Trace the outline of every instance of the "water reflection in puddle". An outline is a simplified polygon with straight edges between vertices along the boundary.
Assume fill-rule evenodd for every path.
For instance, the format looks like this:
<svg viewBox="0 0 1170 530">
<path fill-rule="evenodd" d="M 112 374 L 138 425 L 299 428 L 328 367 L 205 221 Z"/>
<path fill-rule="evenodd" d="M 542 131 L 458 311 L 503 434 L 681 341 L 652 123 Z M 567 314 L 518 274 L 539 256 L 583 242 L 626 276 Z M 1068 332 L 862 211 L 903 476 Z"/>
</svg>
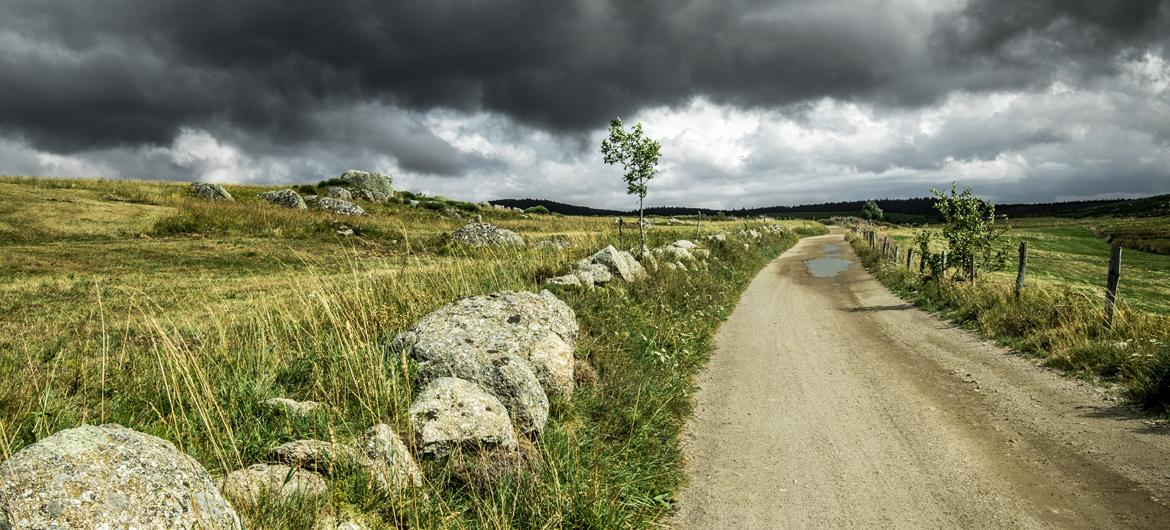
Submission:
<svg viewBox="0 0 1170 530">
<path fill-rule="evenodd" d="M 806 262 L 808 269 L 813 276 L 821 278 L 834 277 L 848 269 L 853 262 L 849 260 L 837 258 L 826 257 L 812 260 Z"/>
</svg>

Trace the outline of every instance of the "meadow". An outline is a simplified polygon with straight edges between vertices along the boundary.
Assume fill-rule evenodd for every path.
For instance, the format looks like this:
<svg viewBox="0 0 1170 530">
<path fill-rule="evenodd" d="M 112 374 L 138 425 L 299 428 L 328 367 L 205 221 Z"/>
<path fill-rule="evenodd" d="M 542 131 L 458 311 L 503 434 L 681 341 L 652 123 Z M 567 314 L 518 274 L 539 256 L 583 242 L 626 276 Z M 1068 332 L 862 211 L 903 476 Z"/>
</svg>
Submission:
<svg viewBox="0 0 1170 530">
<path fill-rule="evenodd" d="M 432 197 L 441 209 L 413 208 L 403 204 L 366 205 L 369 216 L 348 219 L 321 212 L 284 210 L 253 199 L 263 187 L 229 186 L 235 203 L 208 203 L 190 197 L 179 183 L 133 181 L 55 180 L 0 177 L 0 381 L 0 459 L 58 430 L 82 424 L 117 423 L 170 440 L 217 475 L 262 460 L 270 447 L 301 438 L 350 441 L 374 423 L 384 422 L 409 441 L 406 411 L 414 392 L 409 360 L 387 353 L 387 341 L 424 314 L 458 298 L 501 290 L 531 290 L 598 248 L 618 241 L 614 219 L 515 214 Z M 535 445 L 543 465 L 529 480 L 504 480 L 488 490 L 467 482 L 440 463 L 425 463 L 426 486 L 395 498 L 373 490 L 358 471 L 331 479 L 329 496 L 320 502 L 284 505 L 268 502 L 241 511 L 249 528 L 308 528 L 323 517 L 351 517 L 371 527 L 446 528 L 646 528 L 669 509 L 682 476 L 678 436 L 689 410 L 693 375 L 704 365 L 714 331 L 757 270 L 803 235 L 825 232 L 816 222 L 788 221 L 788 233 L 745 248 L 738 239 L 712 244 L 709 270 L 659 274 L 640 284 L 613 285 L 593 291 L 556 290 L 576 312 L 582 328 L 576 356 L 591 362 L 599 373 L 597 386 L 579 389 L 571 401 L 554 402 L 550 423 Z M 568 249 L 469 249 L 450 244 L 446 235 L 476 215 L 534 241 L 556 237 L 569 241 Z M 308 418 L 282 416 L 260 406 L 262 400 L 277 396 L 321 401 L 329 413 Z M 696 236 L 695 226 L 656 226 L 648 232 L 653 245 Z M 703 224 L 702 233 L 744 229 L 744 220 Z"/>
<path fill-rule="evenodd" d="M 1011 220 L 1007 223 L 1008 229 L 1001 238 L 1011 250 L 1007 268 L 1001 271 L 991 271 L 983 273 L 995 282 L 1008 278 L 1014 282 L 1016 271 L 1016 249 L 1022 240 L 1028 243 L 1027 281 L 1038 290 L 1050 285 L 1066 286 L 1103 299 L 1111 248 L 1110 241 L 1098 233 L 1103 230 L 1122 231 L 1137 234 L 1156 234 L 1148 236 L 1134 236 L 1135 240 L 1152 241 L 1158 233 L 1156 229 L 1170 226 L 1170 218 L 1131 219 L 1111 218 L 1069 219 L 1055 218 L 1028 218 Z M 1123 249 L 1121 282 L 1119 289 L 1120 297 L 1134 309 L 1170 315 L 1170 256 L 1139 250 L 1127 246 Z M 913 246 L 913 237 L 918 228 L 895 228 L 883 231 L 905 247 Z M 941 249 L 942 242 L 938 241 L 937 249 Z"/>
</svg>

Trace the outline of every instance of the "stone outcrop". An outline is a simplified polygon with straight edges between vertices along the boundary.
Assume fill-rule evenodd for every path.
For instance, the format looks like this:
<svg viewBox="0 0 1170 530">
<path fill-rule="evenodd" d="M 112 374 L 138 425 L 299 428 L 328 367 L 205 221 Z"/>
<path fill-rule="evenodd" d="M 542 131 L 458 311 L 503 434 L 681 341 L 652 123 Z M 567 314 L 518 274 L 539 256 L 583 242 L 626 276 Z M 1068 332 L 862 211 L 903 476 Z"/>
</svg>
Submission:
<svg viewBox="0 0 1170 530">
<path fill-rule="evenodd" d="M 307 209 L 307 205 L 303 198 L 295 191 L 291 189 L 284 189 L 280 190 L 259 193 L 257 197 L 268 202 L 284 207 L 294 209 Z"/>
<path fill-rule="evenodd" d="M 61 431 L 15 453 L 0 466 L 0 528 L 121 528 L 240 529 L 240 520 L 203 467 L 193 459 L 177 450 L 170 442 L 114 424 L 100 426 L 86 425 Z"/>
<path fill-rule="evenodd" d="M 458 229 L 451 234 L 452 241 L 461 244 L 475 247 L 490 246 L 499 246 L 504 247 L 517 246 L 522 247 L 526 244 L 523 238 L 514 232 L 486 223 L 470 223 Z"/>
<path fill-rule="evenodd" d="M 459 449 L 507 449 L 516 447 L 517 439 L 507 411 L 499 400 L 473 383 L 455 377 L 444 377 L 433 380 L 421 390 L 410 410 L 410 418 L 420 453 L 425 457 L 435 458 L 444 457 Z"/>
<path fill-rule="evenodd" d="M 200 198 L 213 201 L 233 201 L 234 199 L 228 191 L 219 184 L 200 182 L 195 182 L 190 184 L 189 191 L 194 195 Z"/>
</svg>

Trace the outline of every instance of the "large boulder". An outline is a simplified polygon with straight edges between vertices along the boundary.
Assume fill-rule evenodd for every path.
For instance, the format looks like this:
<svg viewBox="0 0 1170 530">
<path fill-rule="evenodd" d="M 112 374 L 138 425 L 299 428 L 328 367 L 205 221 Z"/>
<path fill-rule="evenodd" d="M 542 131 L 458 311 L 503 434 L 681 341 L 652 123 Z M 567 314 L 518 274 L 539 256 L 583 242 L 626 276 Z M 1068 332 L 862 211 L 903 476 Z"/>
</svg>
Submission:
<svg viewBox="0 0 1170 530">
<path fill-rule="evenodd" d="M 344 186 L 354 192 L 354 196 L 375 202 L 385 201 L 394 196 L 393 181 L 392 177 L 384 174 L 357 170 L 348 170 L 341 174 L 338 179 L 345 182 Z"/>
<path fill-rule="evenodd" d="M 295 209 L 307 209 L 307 205 L 303 198 L 295 191 L 291 189 L 284 189 L 280 190 L 259 193 L 257 197 L 261 199 L 283 207 Z"/>
<path fill-rule="evenodd" d="M 361 207 L 347 200 L 328 197 L 320 197 L 315 204 L 317 208 L 335 213 L 341 215 L 359 216 L 364 214 L 365 210 Z"/>
<path fill-rule="evenodd" d="M 483 246 L 526 246 L 523 238 L 514 232 L 486 223 L 469 223 L 455 231 L 451 235 L 452 240 L 461 244 L 478 247 Z"/>
<path fill-rule="evenodd" d="M 256 464 L 245 468 L 234 471 L 225 476 L 221 482 L 221 489 L 224 495 L 240 506 L 251 505 L 261 499 L 268 499 L 280 502 L 295 500 L 300 501 L 317 499 L 327 493 L 328 487 L 324 479 L 317 473 L 284 465 Z"/>
<path fill-rule="evenodd" d="M 408 412 L 421 456 L 435 458 L 444 457 L 461 448 L 474 450 L 485 449 L 508 449 L 516 446 L 517 438 L 507 411 L 501 402 L 475 384 L 458 378 L 444 377 L 433 380 L 421 390 Z"/>
<path fill-rule="evenodd" d="M 193 459 L 177 450 L 170 442 L 114 424 L 100 426 L 86 425 L 61 431 L 19 451 L 0 466 L 0 528 L 125 528 L 240 529 L 242 524 L 232 506 L 226 501 L 204 468 Z"/>
<path fill-rule="evenodd" d="M 194 195 L 201 198 L 213 201 L 232 201 L 234 200 L 230 193 L 219 184 L 200 182 L 195 182 L 189 185 L 190 192 Z"/>
<path fill-rule="evenodd" d="M 627 282 L 632 282 L 639 281 L 645 278 L 647 274 L 645 270 L 639 262 L 628 252 L 624 251 L 619 251 L 611 245 L 600 250 L 589 258 L 591 262 L 604 265 L 616 276 Z"/>
<path fill-rule="evenodd" d="M 548 291 L 538 293 L 522 292 L 503 292 L 466 298 L 451 303 L 423 317 L 409 330 L 395 338 L 395 346 L 406 351 L 418 362 L 420 379 L 423 383 L 441 377 L 455 377 L 478 382 L 484 381 L 487 367 L 497 354 L 513 354 L 525 360 L 547 395 L 551 397 L 567 398 L 571 396 L 573 385 L 572 365 L 578 324 L 571 308 Z"/>
</svg>

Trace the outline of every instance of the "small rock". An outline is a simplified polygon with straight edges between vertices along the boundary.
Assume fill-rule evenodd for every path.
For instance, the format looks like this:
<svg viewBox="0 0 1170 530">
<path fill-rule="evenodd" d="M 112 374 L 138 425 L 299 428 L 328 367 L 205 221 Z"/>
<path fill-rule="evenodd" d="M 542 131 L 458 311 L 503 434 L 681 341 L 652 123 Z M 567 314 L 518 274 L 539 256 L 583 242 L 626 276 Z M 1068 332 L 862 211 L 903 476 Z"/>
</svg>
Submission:
<svg viewBox="0 0 1170 530">
<path fill-rule="evenodd" d="M 322 197 L 317 202 L 317 208 L 335 213 L 340 215 L 359 216 L 364 214 L 365 210 L 359 206 L 347 200 L 328 197 Z"/>
<path fill-rule="evenodd" d="M 280 445 L 269 451 L 268 459 L 281 463 L 323 473 L 329 475 L 338 466 L 358 463 L 363 454 L 355 448 L 344 444 L 315 440 L 298 440 Z"/>
<path fill-rule="evenodd" d="M 500 401 L 473 383 L 453 377 L 445 377 L 434 380 L 421 391 L 410 409 L 410 418 L 421 453 L 424 457 L 437 458 L 446 456 L 459 449 L 471 449 L 514 448 L 518 442 L 506 409 Z"/>
<path fill-rule="evenodd" d="M 522 247 L 526 244 L 523 238 L 514 232 L 486 223 L 471 223 L 462 227 L 451 234 L 452 241 L 473 247 L 494 246 L 508 247 L 513 246 Z"/>
<path fill-rule="evenodd" d="M 313 401 L 298 401 L 281 397 L 264 400 L 261 404 L 266 407 L 286 414 L 298 416 L 308 416 L 323 410 L 323 404 Z"/>
<path fill-rule="evenodd" d="M 576 359 L 574 366 L 574 370 L 575 382 L 577 386 L 588 388 L 596 386 L 598 379 L 596 371 L 590 362 L 584 359 Z"/>
<path fill-rule="evenodd" d="M 353 194 L 345 188 L 338 186 L 326 186 L 323 193 L 324 197 L 349 201 L 353 200 Z"/>
<path fill-rule="evenodd" d="M 557 251 L 566 249 L 570 246 L 568 240 L 558 238 L 556 239 L 550 239 L 538 241 L 534 245 L 535 247 L 540 249 Z"/>
<path fill-rule="evenodd" d="M 246 468 L 234 471 L 225 476 L 221 482 L 221 489 L 224 495 L 237 505 L 249 505 L 264 497 L 281 501 L 297 499 L 314 499 L 327 493 L 327 484 L 319 474 L 301 469 L 294 468 L 284 465 L 256 464 Z"/>
<path fill-rule="evenodd" d="M 261 199 L 283 207 L 295 209 L 307 209 L 307 205 L 302 197 L 295 191 L 291 189 L 284 189 L 280 190 L 259 193 L 257 197 Z"/>
<path fill-rule="evenodd" d="M 387 424 L 377 424 L 365 432 L 364 457 L 363 464 L 380 487 L 391 493 L 399 491 L 405 488 L 422 486 L 422 475 L 408 448 Z"/>
<path fill-rule="evenodd" d="M 549 278 L 544 282 L 549 285 L 568 286 L 578 287 L 582 286 L 582 282 L 578 275 L 574 274 L 560 276 Z"/>
</svg>

